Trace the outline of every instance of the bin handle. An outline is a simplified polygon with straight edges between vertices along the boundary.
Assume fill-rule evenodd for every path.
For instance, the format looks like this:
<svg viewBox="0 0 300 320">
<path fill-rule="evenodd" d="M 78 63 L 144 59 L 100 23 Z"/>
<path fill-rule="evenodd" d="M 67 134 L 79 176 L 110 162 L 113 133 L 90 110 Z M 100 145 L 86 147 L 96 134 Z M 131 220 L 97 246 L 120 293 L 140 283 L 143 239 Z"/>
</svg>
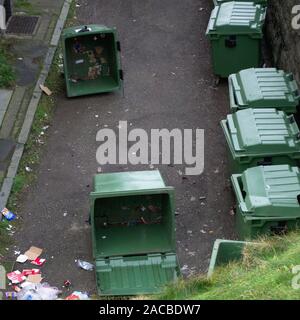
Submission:
<svg viewBox="0 0 300 320">
<path fill-rule="evenodd" d="M 240 174 L 233 174 L 231 178 L 232 182 L 237 198 L 240 203 L 244 203 L 244 199 L 242 193 L 238 180 L 238 179 L 242 177 L 241 176 Z"/>
</svg>

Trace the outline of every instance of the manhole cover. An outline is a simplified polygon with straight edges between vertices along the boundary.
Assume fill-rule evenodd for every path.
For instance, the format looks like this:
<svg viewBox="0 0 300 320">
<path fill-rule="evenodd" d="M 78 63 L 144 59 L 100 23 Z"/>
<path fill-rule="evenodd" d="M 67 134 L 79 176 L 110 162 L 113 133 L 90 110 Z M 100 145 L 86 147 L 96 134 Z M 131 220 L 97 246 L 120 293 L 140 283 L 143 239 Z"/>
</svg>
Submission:
<svg viewBox="0 0 300 320">
<path fill-rule="evenodd" d="M 11 16 L 8 22 L 7 28 L 6 31 L 7 34 L 16 34 L 29 35 L 33 35 L 35 31 L 39 18 L 40 17 L 35 16 L 31 16 L 13 15 L 15 16 Z"/>
</svg>

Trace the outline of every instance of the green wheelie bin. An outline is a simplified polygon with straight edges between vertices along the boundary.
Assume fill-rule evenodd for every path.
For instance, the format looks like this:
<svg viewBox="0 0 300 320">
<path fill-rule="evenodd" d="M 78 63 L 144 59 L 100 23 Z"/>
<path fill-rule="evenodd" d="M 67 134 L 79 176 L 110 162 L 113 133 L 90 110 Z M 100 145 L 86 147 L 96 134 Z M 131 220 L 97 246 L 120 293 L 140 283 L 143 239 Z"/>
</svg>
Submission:
<svg viewBox="0 0 300 320">
<path fill-rule="evenodd" d="M 64 72 L 67 96 L 71 97 L 117 91 L 121 88 L 123 76 L 119 54 L 120 48 L 120 44 L 117 40 L 116 29 L 100 25 L 87 25 L 68 28 L 64 30 L 62 36 Z"/>
<path fill-rule="evenodd" d="M 94 176 L 94 189 L 90 196 L 90 213 L 92 228 L 93 254 L 95 259 L 97 288 L 100 295 L 128 295 L 151 294 L 160 292 L 163 286 L 176 280 L 180 274 L 176 253 L 174 201 L 174 189 L 165 185 L 159 171 L 139 171 L 133 172 L 98 174 Z"/>
<path fill-rule="evenodd" d="M 236 223 L 236 230 L 240 240 L 246 240 L 255 238 L 261 235 L 267 235 L 282 234 L 299 227 L 300 219 L 300 212 L 299 208 L 300 198 L 300 173 L 298 167 L 292 167 L 288 165 L 273 165 L 271 166 L 260 166 L 248 169 L 241 174 L 235 174 L 231 176 L 231 179 L 235 195 L 237 201 L 235 217 Z"/>
<path fill-rule="evenodd" d="M 241 260 L 243 256 L 243 251 L 246 245 L 255 245 L 255 243 L 251 242 L 238 241 L 232 240 L 216 239 L 213 248 L 211 256 L 210 261 L 208 272 L 208 277 L 211 277 L 216 267 L 222 266 L 227 264 L 231 262 Z"/>
<path fill-rule="evenodd" d="M 266 8 L 252 2 L 238 2 L 233 1 L 223 3 L 213 9 L 206 32 L 207 37 L 210 39 L 211 44 L 213 69 L 215 74 L 220 77 L 226 78 L 231 74 L 235 73 L 243 69 L 253 67 L 259 67 L 262 61 L 261 52 L 261 41 L 263 37 L 263 30 L 266 12 Z"/>
<path fill-rule="evenodd" d="M 275 68 L 251 68 L 242 70 L 235 74 L 230 75 L 228 79 L 230 103 L 231 112 L 247 108 L 276 108 L 284 111 L 287 113 L 295 113 L 300 100 L 300 96 L 298 86 L 291 73 L 286 73 L 282 70 L 279 70 Z"/>
<path fill-rule="evenodd" d="M 288 165 L 296 166 L 300 164 L 300 134 L 298 126 L 293 115 L 288 115 L 281 111 L 273 108 L 260 109 L 251 108 L 240 110 L 235 113 L 228 115 L 226 120 L 221 120 L 221 125 L 226 139 L 230 165 L 232 173 L 241 173 L 248 168 L 263 165 L 290 164 Z"/>
</svg>

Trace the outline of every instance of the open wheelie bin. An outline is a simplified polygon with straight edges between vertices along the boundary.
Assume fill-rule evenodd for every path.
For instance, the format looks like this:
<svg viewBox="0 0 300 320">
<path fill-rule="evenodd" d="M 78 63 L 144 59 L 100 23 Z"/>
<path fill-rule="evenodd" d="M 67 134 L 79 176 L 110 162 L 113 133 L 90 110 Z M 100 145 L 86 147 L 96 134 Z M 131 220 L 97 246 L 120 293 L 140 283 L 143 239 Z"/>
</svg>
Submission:
<svg viewBox="0 0 300 320">
<path fill-rule="evenodd" d="M 120 56 L 119 58 L 120 45 L 116 37 L 116 29 L 100 25 L 89 25 L 85 26 L 81 26 L 68 28 L 64 30 L 62 35 L 63 43 L 64 72 L 65 76 L 67 96 L 70 97 L 116 91 L 121 88 L 122 72 L 120 65 Z"/>
<path fill-rule="evenodd" d="M 174 201 L 174 188 L 165 186 L 159 171 L 143 171 L 139 172 L 110 173 L 94 175 L 94 190 L 90 195 L 93 248 L 93 254 L 95 259 L 97 288 L 100 295 L 125 295 L 150 294 L 159 292 L 165 284 L 175 281 L 179 275 L 179 269 L 176 255 Z"/>
</svg>

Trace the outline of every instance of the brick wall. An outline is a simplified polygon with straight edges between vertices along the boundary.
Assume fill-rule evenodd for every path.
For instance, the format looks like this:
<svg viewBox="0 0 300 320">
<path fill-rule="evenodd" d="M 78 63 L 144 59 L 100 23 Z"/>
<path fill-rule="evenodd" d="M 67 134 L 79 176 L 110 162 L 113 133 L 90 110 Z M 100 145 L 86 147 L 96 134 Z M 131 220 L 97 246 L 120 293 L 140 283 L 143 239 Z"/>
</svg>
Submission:
<svg viewBox="0 0 300 320">
<path fill-rule="evenodd" d="M 294 73 L 295 77 L 300 85 L 300 30 L 297 31 L 292 29 L 292 7 L 296 5 L 300 5 L 300 0 L 269 0 L 266 28 L 266 37 L 272 53 L 274 65 L 275 66 L 284 70 Z"/>
</svg>

